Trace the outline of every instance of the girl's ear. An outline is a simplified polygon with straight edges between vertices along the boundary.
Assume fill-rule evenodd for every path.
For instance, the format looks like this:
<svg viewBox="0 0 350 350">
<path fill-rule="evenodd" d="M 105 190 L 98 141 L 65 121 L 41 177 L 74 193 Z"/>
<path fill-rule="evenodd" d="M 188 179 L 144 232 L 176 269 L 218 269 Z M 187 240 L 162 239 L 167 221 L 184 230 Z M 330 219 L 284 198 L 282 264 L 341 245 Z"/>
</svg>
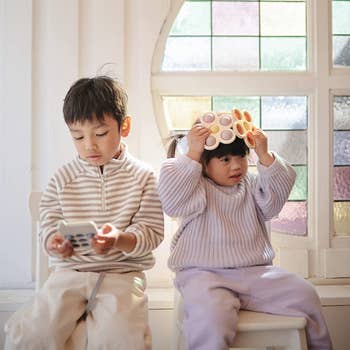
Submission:
<svg viewBox="0 0 350 350">
<path fill-rule="evenodd" d="M 121 128 L 120 133 L 122 137 L 127 137 L 131 129 L 131 118 L 130 116 L 126 116 L 123 121 Z"/>
</svg>

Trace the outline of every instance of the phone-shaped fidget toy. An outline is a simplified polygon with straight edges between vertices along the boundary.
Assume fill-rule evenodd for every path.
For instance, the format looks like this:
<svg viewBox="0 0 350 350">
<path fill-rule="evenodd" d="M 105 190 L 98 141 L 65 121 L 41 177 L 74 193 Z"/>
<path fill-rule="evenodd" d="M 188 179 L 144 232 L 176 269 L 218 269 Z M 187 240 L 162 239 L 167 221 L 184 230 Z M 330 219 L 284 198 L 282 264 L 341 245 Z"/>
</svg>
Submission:
<svg viewBox="0 0 350 350">
<path fill-rule="evenodd" d="M 64 221 L 60 221 L 58 228 L 58 231 L 67 239 L 71 241 L 73 248 L 88 247 L 90 246 L 90 241 L 93 236 L 98 233 L 96 225 L 93 221 L 83 222 L 74 222 L 68 223 Z"/>
</svg>

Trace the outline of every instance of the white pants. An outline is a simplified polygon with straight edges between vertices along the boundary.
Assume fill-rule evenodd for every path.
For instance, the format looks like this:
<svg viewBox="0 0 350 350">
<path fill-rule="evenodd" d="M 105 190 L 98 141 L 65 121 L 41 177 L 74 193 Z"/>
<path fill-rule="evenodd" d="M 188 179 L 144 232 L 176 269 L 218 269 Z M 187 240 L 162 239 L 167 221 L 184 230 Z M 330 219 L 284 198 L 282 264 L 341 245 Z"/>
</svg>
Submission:
<svg viewBox="0 0 350 350">
<path fill-rule="evenodd" d="M 37 293 L 32 302 L 15 312 L 5 324 L 6 342 L 6 350 L 14 349 L 37 350 L 138 350 L 151 349 L 151 337 L 148 325 L 148 313 L 147 298 L 144 293 L 145 285 L 144 273 L 106 274 L 97 292 L 94 306 L 85 321 L 77 322 L 84 311 L 88 300 L 100 274 L 92 272 L 80 272 L 69 270 L 62 271 L 52 272 L 41 290 Z"/>
</svg>

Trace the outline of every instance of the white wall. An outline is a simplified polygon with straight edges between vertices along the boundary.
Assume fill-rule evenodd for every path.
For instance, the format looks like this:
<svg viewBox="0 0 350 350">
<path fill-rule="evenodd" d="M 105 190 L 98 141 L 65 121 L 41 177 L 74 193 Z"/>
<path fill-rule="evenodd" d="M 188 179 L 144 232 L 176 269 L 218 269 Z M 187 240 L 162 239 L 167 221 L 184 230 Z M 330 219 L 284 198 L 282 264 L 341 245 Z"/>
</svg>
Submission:
<svg viewBox="0 0 350 350">
<path fill-rule="evenodd" d="M 31 131 L 33 127 L 31 119 L 32 100 L 31 95 L 32 73 L 31 69 L 32 61 L 32 10 L 30 1 L 22 1 L 18 0 L 8 1 L 2 0 L 0 4 L 0 127 L 0 211 L 1 233 L 0 256 L 0 287 L 9 286 L 26 285 L 30 280 L 30 256 L 31 252 L 29 248 L 31 243 L 30 229 L 30 219 L 27 210 L 27 197 L 31 187 Z"/>
<path fill-rule="evenodd" d="M 62 101 L 70 85 L 81 76 L 92 76 L 99 72 L 104 64 L 113 63 L 102 69 L 103 73 L 112 73 L 126 86 L 129 96 L 128 110 L 133 118 L 133 129 L 127 141 L 131 153 L 150 164 L 158 171 L 161 161 L 165 157 L 154 114 L 150 89 L 151 63 L 154 47 L 170 4 L 170 0 L 32 0 L 0 0 L 0 70 L 1 74 L 0 101 L 0 130 L 1 170 L 0 175 L 2 239 L 0 246 L 0 288 L 28 287 L 31 282 L 31 230 L 27 199 L 31 190 L 43 190 L 56 168 L 73 157 L 75 153 L 62 116 Z M 170 276 L 165 264 L 169 246 L 165 243 L 156 252 L 158 265 L 148 273 L 150 285 L 170 283 Z"/>
</svg>

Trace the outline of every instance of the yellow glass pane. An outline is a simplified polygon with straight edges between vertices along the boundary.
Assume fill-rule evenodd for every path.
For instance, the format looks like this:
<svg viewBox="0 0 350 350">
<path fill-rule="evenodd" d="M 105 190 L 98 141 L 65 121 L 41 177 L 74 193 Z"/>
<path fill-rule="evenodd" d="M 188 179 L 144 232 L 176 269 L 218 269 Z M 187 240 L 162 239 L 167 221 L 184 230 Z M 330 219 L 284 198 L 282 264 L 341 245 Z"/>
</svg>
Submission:
<svg viewBox="0 0 350 350">
<path fill-rule="evenodd" d="M 339 236 L 350 236 L 350 202 L 335 202 L 334 205 L 334 226 L 335 234 Z"/>
<path fill-rule="evenodd" d="M 170 130 L 187 130 L 191 128 L 196 119 L 204 113 L 211 110 L 211 96 L 163 96 L 162 98 L 164 110 L 166 119 Z"/>
</svg>

